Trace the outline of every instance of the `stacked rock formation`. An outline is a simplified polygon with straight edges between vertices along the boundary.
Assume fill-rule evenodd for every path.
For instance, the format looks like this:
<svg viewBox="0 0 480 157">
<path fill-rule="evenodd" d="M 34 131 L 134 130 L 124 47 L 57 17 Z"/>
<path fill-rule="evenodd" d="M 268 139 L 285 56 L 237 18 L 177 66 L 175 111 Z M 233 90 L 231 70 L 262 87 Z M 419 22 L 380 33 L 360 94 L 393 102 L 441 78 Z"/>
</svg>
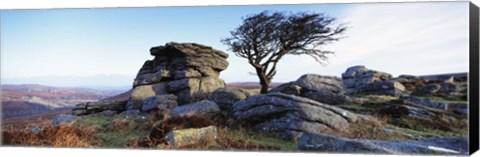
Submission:
<svg viewBox="0 0 480 157">
<path fill-rule="evenodd" d="M 319 102 L 324 103 L 331 105 L 337 105 L 345 103 L 349 98 L 343 94 L 344 92 L 344 88 L 341 79 L 336 77 L 330 76 L 324 76 L 313 74 L 305 74 L 295 81 L 283 84 L 271 90 L 270 92 L 277 92 L 299 96 L 308 98 Z"/>
<path fill-rule="evenodd" d="M 370 70 L 363 66 L 355 66 L 347 69 L 345 73 L 342 74 L 343 83 L 346 90 L 346 94 L 361 94 L 359 93 L 367 94 L 382 95 L 399 96 L 403 94 L 406 90 L 404 86 L 399 82 L 392 79 L 392 75 L 387 73 L 373 70 Z"/>
<path fill-rule="evenodd" d="M 146 61 L 138 73 L 133 84 L 133 91 L 130 99 L 127 104 L 127 110 L 140 109 L 144 99 L 155 95 L 172 94 L 177 95 L 177 100 L 179 105 L 198 101 L 206 98 L 208 94 L 219 88 L 225 87 L 224 81 L 219 78 L 219 73 L 228 67 L 228 54 L 204 45 L 193 43 L 176 43 L 172 42 L 161 46 L 151 48 L 150 52 L 154 59 Z"/>
</svg>

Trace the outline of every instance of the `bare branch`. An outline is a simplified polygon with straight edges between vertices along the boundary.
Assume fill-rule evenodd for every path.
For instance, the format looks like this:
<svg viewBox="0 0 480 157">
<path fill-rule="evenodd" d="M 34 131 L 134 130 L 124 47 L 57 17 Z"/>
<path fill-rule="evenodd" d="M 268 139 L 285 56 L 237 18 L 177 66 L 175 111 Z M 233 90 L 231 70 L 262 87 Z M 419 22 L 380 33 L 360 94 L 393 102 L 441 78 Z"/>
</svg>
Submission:
<svg viewBox="0 0 480 157">
<path fill-rule="evenodd" d="M 334 54 L 334 52 L 326 50 L 322 50 L 320 47 L 341 39 L 340 35 L 346 32 L 347 28 L 344 23 L 336 24 L 337 19 L 326 16 L 322 14 L 307 12 L 291 13 L 262 11 L 264 12 L 247 16 L 242 18 L 243 23 L 234 30 L 230 32 L 230 37 L 222 39 L 221 42 L 228 46 L 231 51 L 237 56 L 247 59 L 249 63 L 255 68 L 258 77 L 262 86 L 262 93 L 267 92 L 269 84 L 277 72 L 277 65 L 282 58 L 286 55 L 309 55 L 317 62 L 322 65 L 326 65 L 325 61 L 327 61 L 330 54 Z"/>
</svg>

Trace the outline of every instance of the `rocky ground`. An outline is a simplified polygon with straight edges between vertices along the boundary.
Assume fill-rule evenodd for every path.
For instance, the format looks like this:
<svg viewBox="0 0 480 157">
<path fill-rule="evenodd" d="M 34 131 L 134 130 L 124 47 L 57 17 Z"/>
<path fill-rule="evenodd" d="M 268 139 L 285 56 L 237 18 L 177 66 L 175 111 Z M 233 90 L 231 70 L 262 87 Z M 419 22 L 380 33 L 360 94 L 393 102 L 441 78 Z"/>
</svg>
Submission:
<svg viewBox="0 0 480 157">
<path fill-rule="evenodd" d="M 146 61 L 140 70 L 133 84 L 133 89 L 120 99 L 105 99 L 101 101 L 78 104 L 70 114 L 59 115 L 48 125 L 37 125 L 28 127 L 20 135 L 15 128 L 4 129 L 4 144 L 19 145 L 32 145 L 123 148 L 243 150 L 269 150 L 356 153 L 408 154 L 468 154 L 468 112 L 466 75 L 443 75 L 426 77 L 406 75 L 395 77 L 387 73 L 369 69 L 363 66 L 349 67 L 340 77 L 306 74 L 293 81 L 273 87 L 269 93 L 260 94 L 250 87 L 246 89 L 229 87 L 220 78 L 220 72 L 228 68 L 227 54 L 204 45 L 192 43 L 169 43 L 163 46 L 153 47 L 150 52 L 154 59 Z M 65 132 L 69 127 L 72 132 L 63 136 L 74 137 L 71 143 L 37 142 L 61 129 Z M 28 142 L 15 140 L 19 136 L 27 136 L 34 140 Z"/>
</svg>

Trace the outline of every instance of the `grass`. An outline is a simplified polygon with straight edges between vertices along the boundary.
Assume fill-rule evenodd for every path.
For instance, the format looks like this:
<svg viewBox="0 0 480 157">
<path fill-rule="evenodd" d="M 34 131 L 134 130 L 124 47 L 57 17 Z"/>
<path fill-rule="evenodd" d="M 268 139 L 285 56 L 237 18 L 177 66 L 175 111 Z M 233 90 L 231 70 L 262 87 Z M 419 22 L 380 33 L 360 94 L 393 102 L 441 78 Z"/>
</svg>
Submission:
<svg viewBox="0 0 480 157">
<path fill-rule="evenodd" d="M 396 118 L 389 118 L 387 128 L 393 129 L 405 132 L 410 134 L 417 135 L 421 139 L 426 138 L 430 138 L 434 137 L 437 138 L 460 137 L 468 137 L 468 119 L 449 120 L 445 115 L 439 115 L 441 116 L 434 117 L 430 119 L 422 119 L 406 117 Z"/>
<path fill-rule="evenodd" d="M 360 120 L 356 122 L 351 123 L 348 128 L 338 130 L 338 131 L 330 133 L 331 134 L 342 137 L 346 138 L 355 139 L 360 139 L 383 140 L 408 140 L 412 139 L 411 137 L 406 135 L 399 132 L 389 132 L 385 131 L 386 126 L 388 125 L 387 122 L 387 118 L 383 117 L 374 117 L 368 120 Z"/>
<path fill-rule="evenodd" d="M 79 118 L 78 123 L 86 124 L 96 128 L 97 129 L 97 133 L 93 135 L 95 140 L 95 147 L 115 148 L 124 147 L 131 141 L 148 135 L 150 127 L 147 120 L 136 119 L 133 117 L 126 118 L 123 116 L 118 115 L 113 117 L 99 115 L 97 116 L 84 116 Z"/>
<path fill-rule="evenodd" d="M 296 150 L 296 143 L 293 141 L 284 140 L 273 136 L 247 129 L 241 128 L 225 128 L 227 127 L 219 129 L 219 141 L 226 143 L 222 146 L 227 149 L 240 150 L 245 150 L 255 148 L 252 150 L 273 150 L 288 151 L 292 151 Z"/>
<path fill-rule="evenodd" d="M 34 146 L 62 147 L 93 147 L 93 138 L 92 138 L 95 133 L 95 129 L 85 125 L 62 125 L 57 127 L 49 126 L 44 128 L 38 133 L 33 133 L 29 127 L 19 129 L 10 127 L 4 128 L 2 131 L 2 145 L 11 145 Z"/>
</svg>

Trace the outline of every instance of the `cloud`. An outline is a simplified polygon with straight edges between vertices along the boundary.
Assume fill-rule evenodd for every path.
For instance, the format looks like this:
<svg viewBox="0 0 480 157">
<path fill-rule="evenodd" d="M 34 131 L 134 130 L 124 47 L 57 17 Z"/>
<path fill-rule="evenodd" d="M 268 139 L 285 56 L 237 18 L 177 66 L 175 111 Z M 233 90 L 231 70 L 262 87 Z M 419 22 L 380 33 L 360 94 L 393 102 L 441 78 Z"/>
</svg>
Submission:
<svg viewBox="0 0 480 157">
<path fill-rule="evenodd" d="M 347 67 L 355 65 L 365 65 L 369 68 L 385 71 L 395 75 L 404 74 L 412 74 L 416 75 L 468 71 L 468 2 L 434 2 L 432 3 L 387 3 L 353 4 L 337 17 L 348 24 L 349 28 L 344 39 L 325 47 L 336 52 L 335 56 L 331 56 L 327 67 L 322 67 L 312 59 L 307 56 L 297 57 L 290 59 L 288 64 L 283 67 L 291 71 L 283 71 L 283 75 L 299 75 L 296 73 L 315 73 L 339 76 Z M 286 68 L 294 63 L 299 68 Z"/>
</svg>

